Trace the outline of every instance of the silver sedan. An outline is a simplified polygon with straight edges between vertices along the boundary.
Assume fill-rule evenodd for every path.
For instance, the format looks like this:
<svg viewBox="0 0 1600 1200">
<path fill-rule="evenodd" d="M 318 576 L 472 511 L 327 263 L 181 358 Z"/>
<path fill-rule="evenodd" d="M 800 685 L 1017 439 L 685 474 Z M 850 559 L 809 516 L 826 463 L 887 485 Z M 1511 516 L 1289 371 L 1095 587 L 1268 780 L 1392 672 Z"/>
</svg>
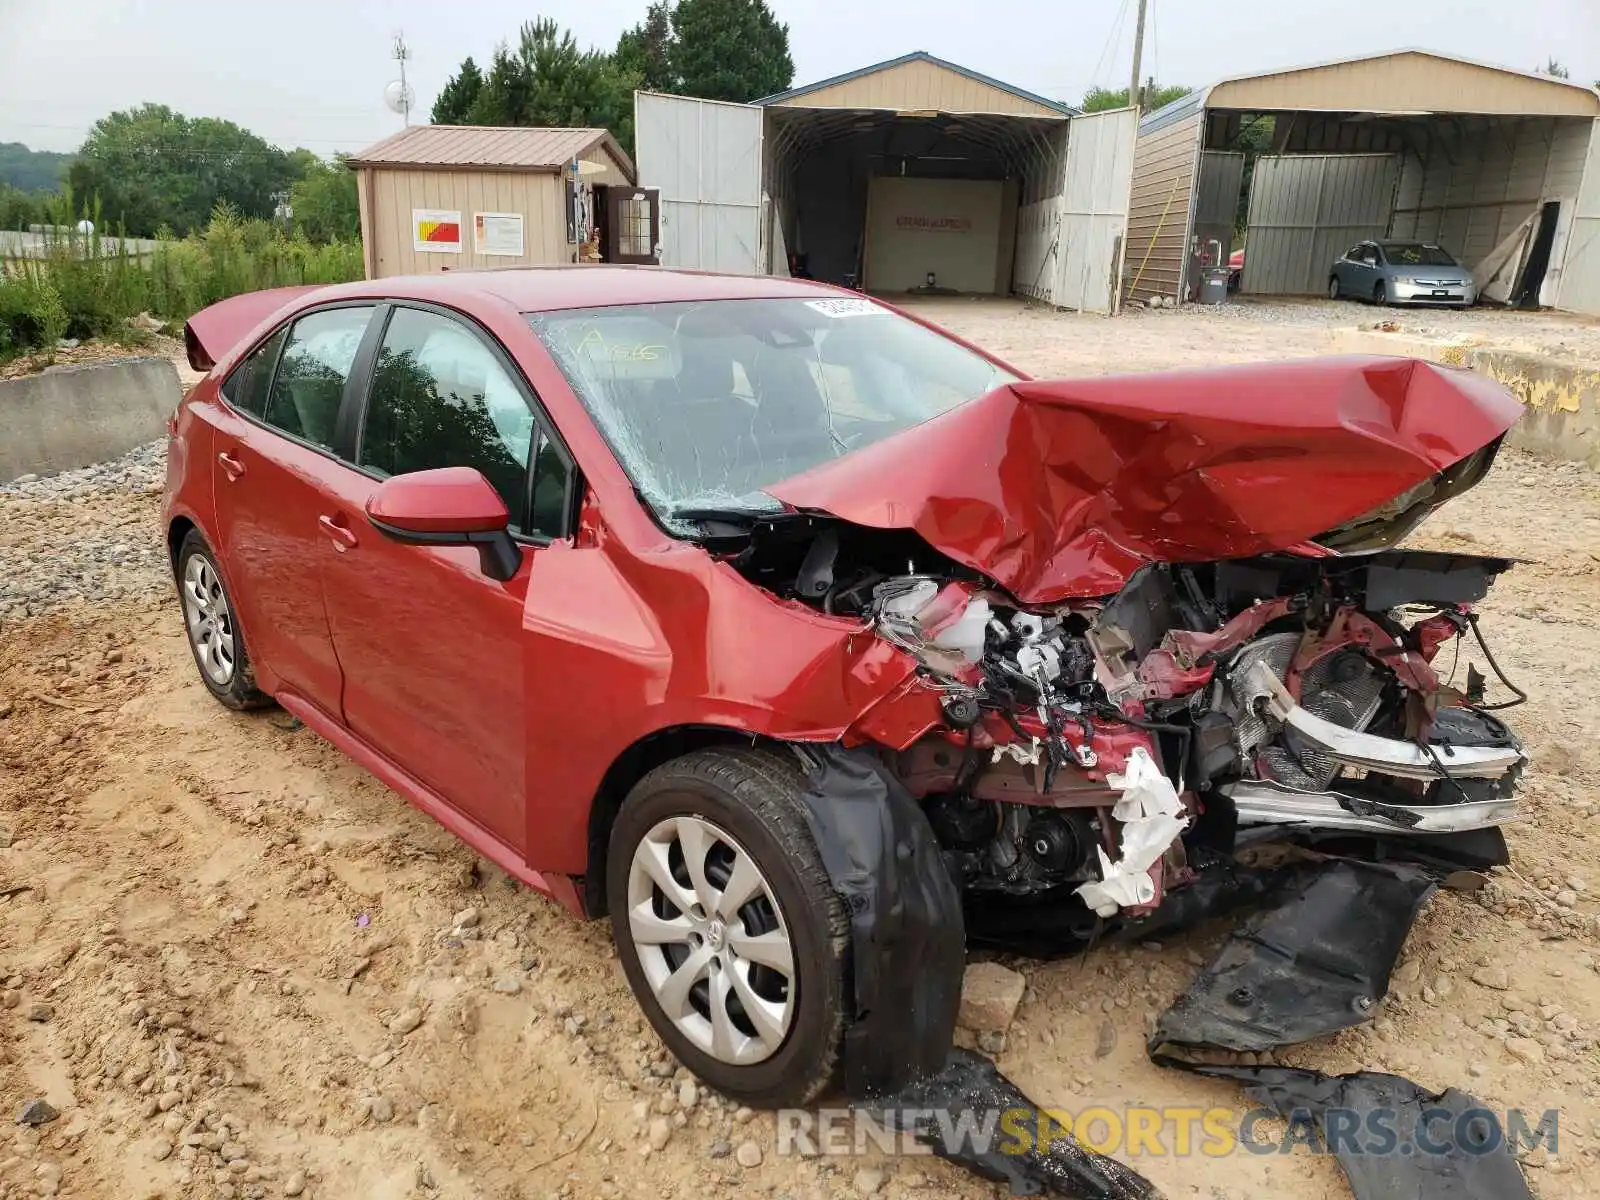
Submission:
<svg viewBox="0 0 1600 1200">
<path fill-rule="evenodd" d="M 1330 298 L 1350 297 L 1381 304 L 1431 304 L 1469 307 L 1476 301 L 1476 291 L 1471 271 L 1438 246 L 1412 241 L 1365 241 L 1351 248 L 1331 266 L 1329 281 Z"/>
</svg>

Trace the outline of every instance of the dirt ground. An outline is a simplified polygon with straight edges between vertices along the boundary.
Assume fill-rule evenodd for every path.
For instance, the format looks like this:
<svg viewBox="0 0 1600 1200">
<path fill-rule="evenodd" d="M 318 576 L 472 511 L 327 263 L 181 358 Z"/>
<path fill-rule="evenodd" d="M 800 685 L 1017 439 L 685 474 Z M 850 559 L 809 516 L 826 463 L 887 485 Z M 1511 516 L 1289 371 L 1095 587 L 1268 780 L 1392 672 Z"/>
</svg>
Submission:
<svg viewBox="0 0 1600 1200">
<path fill-rule="evenodd" d="M 51 1195 L 139 1200 L 156 1197 L 653 1197 L 998 1196 L 1003 1192 L 928 1157 L 780 1158 L 771 1116 L 735 1111 L 675 1071 L 626 990 L 605 925 L 582 925 L 509 881 L 279 710 L 237 715 L 215 706 L 194 675 L 173 598 L 152 575 L 105 604 L 78 603 L 0 626 L 0 1105 L 0 1200 Z M 1600 475 L 1507 452 L 1486 483 L 1423 528 L 1419 544 L 1526 558 L 1483 604 L 1485 629 L 1502 664 L 1533 696 L 1511 716 L 1532 747 L 1525 821 L 1509 830 L 1515 866 L 1479 893 L 1440 892 L 1415 928 L 1391 995 L 1371 1025 L 1283 1053 L 1280 1061 L 1332 1071 L 1387 1068 L 1435 1089 L 1459 1085 L 1495 1108 L 1560 1109 L 1559 1155 L 1534 1152 L 1528 1177 L 1543 1200 L 1600 1195 L 1600 793 Z M 999 1063 L 1038 1104 L 1074 1110 L 1134 1105 L 1250 1108 L 1239 1088 L 1150 1066 L 1142 1048 L 1148 1022 L 1184 988 L 1227 927 L 1217 924 L 1176 939 L 1049 965 L 1011 960 L 1029 986 Z M 1055 316 L 1004 302 L 929 304 L 933 316 L 1037 373 L 1105 372 L 1320 351 L 1324 325 L 1243 315 L 1137 313 L 1116 321 Z M 1336 1199 L 1350 1194 L 1331 1158 L 1235 1153 L 1225 1158 L 1120 1155 L 1172 1197 Z M 71 553 L 73 528 L 133 525 L 158 540 L 156 494 L 122 491 L 53 501 L 0 495 L 0 548 Z M 38 1129 L 8 1123 L 25 1100 L 42 1095 L 62 1114 Z"/>
</svg>

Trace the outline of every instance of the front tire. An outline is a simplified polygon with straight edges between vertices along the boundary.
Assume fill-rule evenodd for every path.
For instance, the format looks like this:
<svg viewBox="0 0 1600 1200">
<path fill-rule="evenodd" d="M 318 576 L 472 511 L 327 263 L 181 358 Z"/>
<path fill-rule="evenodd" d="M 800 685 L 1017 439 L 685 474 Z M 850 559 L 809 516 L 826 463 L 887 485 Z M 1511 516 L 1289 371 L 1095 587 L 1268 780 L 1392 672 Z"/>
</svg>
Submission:
<svg viewBox="0 0 1600 1200">
<path fill-rule="evenodd" d="M 1385 281 L 1379 280 L 1375 286 L 1373 296 L 1374 303 L 1382 305 L 1387 303 L 1387 293 Z"/>
<path fill-rule="evenodd" d="M 797 762 L 770 751 L 742 747 L 705 749 L 666 763 L 648 774 L 630 791 L 610 835 L 607 863 L 607 893 L 613 934 L 626 976 L 651 1025 L 684 1066 L 711 1086 L 752 1108 L 800 1107 L 811 1102 L 834 1083 L 846 1020 L 845 964 L 849 943 L 847 913 L 816 848 L 805 814 L 805 784 Z"/>
<path fill-rule="evenodd" d="M 258 689 L 242 631 L 216 559 L 199 531 L 191 528 L 181 543 L 177 560 L 177 582 L 188 642 L 203 684 L 222 705 L 237 710 L 258 708 L 271 704 L 271 698 Z"/>
</svg>

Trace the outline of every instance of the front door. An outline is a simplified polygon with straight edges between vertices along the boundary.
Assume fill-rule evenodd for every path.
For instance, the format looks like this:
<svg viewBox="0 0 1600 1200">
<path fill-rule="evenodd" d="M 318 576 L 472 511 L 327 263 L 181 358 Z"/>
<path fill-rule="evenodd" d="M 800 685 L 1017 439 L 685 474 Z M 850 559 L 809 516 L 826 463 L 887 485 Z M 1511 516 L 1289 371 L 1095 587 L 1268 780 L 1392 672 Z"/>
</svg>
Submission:
<svg viewBox="0 0 1600 1200">
<path fill-rule="evenodd" d="M 321 521 L 327 510 L 323 488 L 331 477 L 352 471 L 338 463 L 333 448 L 341 403 L 373 306 L 359 305 L 313 311 L 268 340 L 230 379 L 224 390 L 233 408 L 216 407 L 213 472 L 220 554 L 251 656 L 275 676 L 274 690 L 288 688 L 337 720 L 343 681 L 325 613 L 320 569 L 334 553 Z"/>
<path fill-rule="evenodd" d="M 603 209 L 602 218 L 603 232 L 602 257 L 605 262 L 640 265 L 657 265 L 660 261 L 660 192 L 655 188 L 611 186 L 597 189 Z"/>
<path fill-rule="evenodd" d="M 543 435 L 518 369 L 486 334 L 455 316 L 426 308 L 393 307 L 374 363 L 356 455 L 357 467 L 336 496 L 337 518 L 351 530 L 357 544 L 330 566 L 325 577 L 328 620 L 345 679 L 343 713 L 349 728 L 504 845 L 525 856 L 526 741 L 522 621 L 530 558 L 565 525 L 566 457 Z M 502 493 L 525 564 L 504 583 L 482 574 L 476 550 L 402 544 L 386 539 L 364 519 L 365 504 L 383 477 L 442 466 L 475 466 Z"/>
</svg>

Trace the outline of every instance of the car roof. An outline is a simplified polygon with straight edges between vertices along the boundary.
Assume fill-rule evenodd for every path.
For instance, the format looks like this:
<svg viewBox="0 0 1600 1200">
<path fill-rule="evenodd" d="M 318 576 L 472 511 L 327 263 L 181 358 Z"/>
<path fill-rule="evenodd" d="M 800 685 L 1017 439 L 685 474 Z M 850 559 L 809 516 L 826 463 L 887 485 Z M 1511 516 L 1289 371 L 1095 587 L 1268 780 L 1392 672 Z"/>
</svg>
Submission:
<svg viewBox="0 0 1600 1200">
<path fill-rule="evenodd" d="M 632 304 L 709 300 L 832 296 L 845 290 L 830 285 L 784 277 L 744 276 L 653 267 L 591 264 L 436 272 L 423 275 L 389 277 L 330 287 L 307 297 L 308 304 L 343 298 L 381 297 L 415 299 L 471 307 L 473 299 L 509 304 L 523 313 Z"/>
</svg>

